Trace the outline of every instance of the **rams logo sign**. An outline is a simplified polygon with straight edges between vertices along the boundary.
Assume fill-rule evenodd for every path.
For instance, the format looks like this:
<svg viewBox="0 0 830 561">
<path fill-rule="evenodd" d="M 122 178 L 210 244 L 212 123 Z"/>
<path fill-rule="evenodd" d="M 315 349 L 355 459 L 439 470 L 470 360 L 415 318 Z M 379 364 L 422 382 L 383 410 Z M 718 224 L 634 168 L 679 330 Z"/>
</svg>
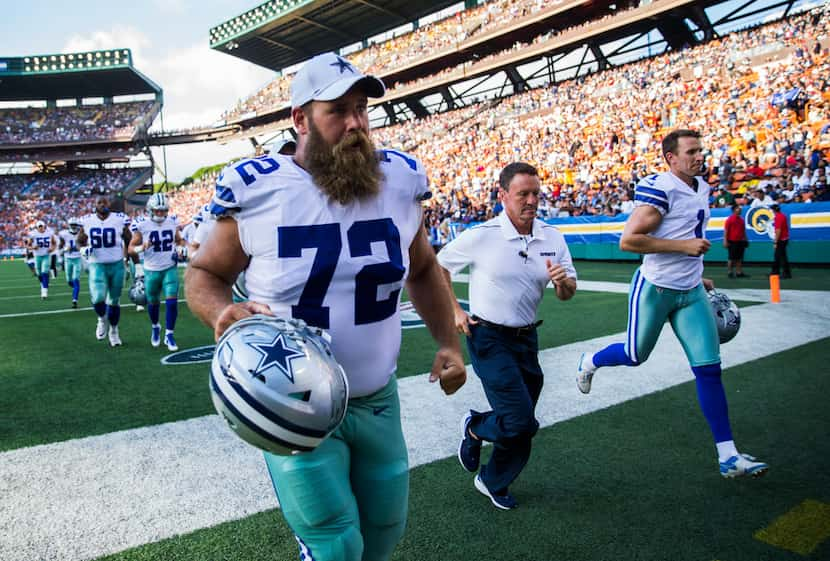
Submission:
<svg viewBox="0 0 830 561">
<path fill-rule="evenodd" d="M 748 210 L 745 219 L 745 224 L 748 230 L 752 230 L 759 235 L 767 235 L 770 239 L 774 239 L 774 227 L 773 222 L 774 214 L 772 210 L 766 207 L 756 207 Z"/>
<path fill-rule="evenodd" d="M 206 363 L 211 362 L 213 355 L 215 345 L 207 345 L 179 351 L 168 355 L 161 359 L 161 364 L 166 365 L 173 365 Z M 415 310 L 411 302 L 407 301 L 400 304 L 400 309 L 402 328 L 407 329 L 417 328 L 425 326 L 424 322 Z M 465 311 L 469 311 L 469 303 L 465 300 L 459 300 L 460 305 Z"/>
</svg>

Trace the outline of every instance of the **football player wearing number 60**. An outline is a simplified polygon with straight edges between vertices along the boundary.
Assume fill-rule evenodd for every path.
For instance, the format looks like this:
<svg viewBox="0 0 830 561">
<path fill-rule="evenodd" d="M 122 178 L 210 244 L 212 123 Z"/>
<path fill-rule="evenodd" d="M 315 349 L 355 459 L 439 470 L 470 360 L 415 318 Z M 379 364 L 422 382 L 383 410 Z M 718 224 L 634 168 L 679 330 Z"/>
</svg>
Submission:
<svg viewBox="0 0 830 561">
<path fill-rule="evenodd" d="M 453 301 L 423 227 L 421 201 L 429 197 L 426 174 L 420 162 L 406 153 L 375 149 L 370 136 L 367 97 L 381 98 L 386 90 L 379 79 L 363 74 L 346 60 L 330 52 L 311 58 L 294 77 L 291 87 L 292 120 L 299 137 L 295 156 L 272 154 L 236 163 L 219 175 L 211 211 L 220 218 L 192 261 L 184 279 L 189 308 L 214 330 L 217 339 L 233 322 L 256 313 L 299 319 L 330 332 L 333 354 L 346 373 L 351 394 L 346 416 L 339 428 L 314 451 L 285 456 L 266 453 L 266 463 L 285 518 L 296 536 L 301 558 L 323 561 L 388 560 L 403 534 L 406 522 L 409 485 L 407 449 L 403 437 L 395 372 L 401 339 L 400 296 L 403 285 L 439 345 L 430 376 L 449 395 L 465 383 L 466 373 L 453 322 Z M 244 268 L 249 301 L 233 304 L 231 285 Z"/>
<path fill-rule="evenodd" d="M 671 171 L 646 177 L 635 187 L 635 209 L 626 223 L 620 242 L 620 249 L 644 255 L 642 266 L 634 273 L 629 294 L 627 341 L 610 345 L 594 354 L 582 354 L 577 369 L 577 386 L 586 395 L 591 389 L 592 378 L 598 368 L 610 366 L 637 366 L 646 361 L 654 347 L 665 322 L 669 321 L 684 350 L 695 377 L 699 404 L 714 438 L 722 476 L 730 478 L 744 475 L 759 476 L 767 471 L 768 466 L 749 455 L 739 453 L 734 442 L 729 421 L 727 401 L 722 381 L 718 331 L 706 292 L 714 287 L 712 281 L 703 277 L 703 256 L 711 246 L 704 235 L 709 217 L 709 185 L 700 177 L 704 160 L 699 132 L 681 129 L 669 133 L 662 141 L 662 151 Z"/>
<path fill-rule="evenodd" d="M 147 218 L 141 217 L 131 225 L 132 236 L 128 249 L 130 255 L 136 258 L 143 256 L 144 264 L 135 264 L 135 275 L 137 280 L 144 276 L 148 312 L 151 324 L 151 346 L 158 347 L 161 342 L 161 327 L 159 323 L 160 309 L 160 295 L 164 294 L 166 327 L 164 342 L 170 352 L 179 350 L 174 338 L 174 332 L 177 315 L 177 298 L 179 285 L 177 262 L 186 256 L 186 245 L 178 231 L 178 224 L 175 216 L 169 216 L 169 204 L 166 194 L 156 193 L 147 200 Z"/>
<path fill-rule="evenodd" d="M 118 330 L 118 324 L 120 316 L 120 297 L 124 281 L 124 265 L 125 249 L 131 238 L 129 228 L 130 218 L 122 212 L 111 212 L 108 197 L 101 196 L 96 199 L 95 212 L 82 218 L 82 226 L 77 237 L 78 244 L 83 248 L 82 253 L 89 261 L 89 282 L 91 301 L 98 320 L 96 328 L 96 338 L 101 341 L 109 335 L 110 344 L 114 347 L 122 344 Z"/>
</svg>

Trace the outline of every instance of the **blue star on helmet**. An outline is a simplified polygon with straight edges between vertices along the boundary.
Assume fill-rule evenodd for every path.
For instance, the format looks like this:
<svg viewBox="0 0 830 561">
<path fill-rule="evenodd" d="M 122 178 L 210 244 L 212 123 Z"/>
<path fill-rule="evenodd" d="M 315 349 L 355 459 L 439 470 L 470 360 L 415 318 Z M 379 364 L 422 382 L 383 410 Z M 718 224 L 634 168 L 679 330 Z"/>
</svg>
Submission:
<svg viewBox="0 0 830 561">
<path fill-rule="evenodd" d="M 354 67 L 347 61 L 341 57 L 337 56 L 337 62 L 331 63 L 330 66 L 338 66 L 341 74 L 347 69 L 351 72 L 355 73 Z"/>
<path fill-rule="evenodd" d="M 252 373 L 255 376 L 274 365 L 278 366 L 291 383 L 294 383 L 294 379 L 293 370 L 291 364 L 291 359 L 304 356 L 304 353 L 297 350 L 285 344 L 284 333 L 279 333 L 273 341 L 269 342 L 255 343 L 249 345 L 262 355 L 261 359 Z"/>
</svg>

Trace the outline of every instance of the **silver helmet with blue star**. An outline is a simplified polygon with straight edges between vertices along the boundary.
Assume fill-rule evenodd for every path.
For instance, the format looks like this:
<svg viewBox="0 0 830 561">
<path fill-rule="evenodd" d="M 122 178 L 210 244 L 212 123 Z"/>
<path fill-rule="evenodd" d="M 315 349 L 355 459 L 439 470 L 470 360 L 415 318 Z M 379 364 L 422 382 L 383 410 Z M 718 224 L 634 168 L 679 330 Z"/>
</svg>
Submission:
<svg viewBox="0 0 830 561">
<path fill-rule="evenodd" d="M 234 323 L 221 337 L 216 347 L 211 366 L 210 383 L 212 399 L 216 410 L 239 437 L 251 445 L 275 454 L 284 455 L 313 450 L 339 426 L 345 416 L 349 393 L 345 372 L 333 357 L 325 332 L 308 326 L 300 320 L 254 315 Z"/>
</svg>

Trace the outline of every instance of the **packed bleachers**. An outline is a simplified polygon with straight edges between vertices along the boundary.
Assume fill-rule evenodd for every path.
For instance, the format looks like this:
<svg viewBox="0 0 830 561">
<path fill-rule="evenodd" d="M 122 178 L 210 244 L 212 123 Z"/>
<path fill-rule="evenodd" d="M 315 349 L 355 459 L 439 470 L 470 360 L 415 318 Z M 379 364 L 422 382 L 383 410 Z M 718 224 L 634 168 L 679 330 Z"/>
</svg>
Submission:
<svg viewBox="0 0 830 561">
<path fill-rule="evenodd" d="M 377 144 L 411 150 L 423 160 L 430 174 L 434 197 L 429 203 L 428 220 L 445 224 L 450 221 L 467 222 L 489 217 L 496 206 L 495 178 L 505 164 L 519 159 L 539 166 L 545 190 L 540 209 L 541 216 L 588 215 L 612 215 L 632 209 L 631 185 L 642 176 L 665 169 L 659 147 L 663 134 L 675 127 L 690 127 L 703 131 L 711 183 L 718 188 L 713 193 L 712 206 L 725 206 L 734 201 L 749 203 L 758 187 L 780 202 L 828 199 L 825 183 L 830 136 L 830 72 L 826 40 L 830 29 L 827 5 L 782 21 L 729 35 L 695 48 L 679 51 L 513 96 L 492 107 L 490 102 L 373 131 Z M 207 201 L 212 191 L 207 187 L 200 193 Z"/>
<path fill-rule="evenodd" d="M 68 218 L 92 212 L 96 196 L 104 194 L 116 199 L 120 197 L 124 189 L 148 173 L 148 168 L 124 168 L 100 170 L 77 170 L 58 173 L 0 175 L 0 250 L 22 247 L 22 237 L 37 220 L 44 220 L 48 223 L 63 227 Z"/>
<path fill-rule="evenodd" d="M 151 124 L 157 102 L 151 100 L 137 102 L 44 108 L 44 107 L 12 108 L 0 109 L 0 146 L 5 145 L 17 147 L 24 145 L 49 145 L 67 143 L 97 142 L 111 140 L 130 140 L 139 132 L 145 130 Z"/>
</svg>

